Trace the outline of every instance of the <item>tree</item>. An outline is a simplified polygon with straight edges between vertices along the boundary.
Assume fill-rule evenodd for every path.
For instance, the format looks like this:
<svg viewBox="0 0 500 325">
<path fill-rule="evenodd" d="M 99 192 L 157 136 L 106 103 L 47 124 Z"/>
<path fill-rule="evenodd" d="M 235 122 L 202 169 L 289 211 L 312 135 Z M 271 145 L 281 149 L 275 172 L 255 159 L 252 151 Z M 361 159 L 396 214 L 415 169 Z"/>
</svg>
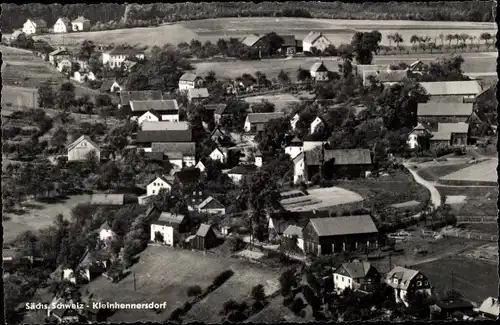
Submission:
<svg viewBox="0 0 500 325">
<path fill-rule="evenodd" d="M 195 285 L 193 286 L 188 287 L 187 291 L 187 295 L 190 297 L 193 296 L 197 296 L 201 294 L 202 292 L 201 286 Z"/>
<path fill-rule="evenodd" d="M 58 108 L 64 110 L 66 110 L 70 108 L 75 102 L 75 86 L 70 82 L 66 82 L 60 85 L 60 87 L 57 102 L 58 100 Z"/>
<path fill-rule="evenodd" d="M 274 112 L 275 110 L 275 105 L 267 100 L 263 99 L 262 99 L 260 103 L 258 103 L 252 104 L 251 108 L 253 113 L 267 113 Z"/>
<path fill-rule="evenodd" d="M 288 85 L 290 82 L 290 78 L 288 73 L 283 71 L 284 70 L 280 70 L 279 74 L 278 75 L 278 81 L 284 86 Z"/>
<path fill-rule="evenodd" d="M 265 301 L 266 297 L 264 289 L 264 287 L 262 284 L 258 284 L 252 288 L 251 293 L 252 298 L 257 302 L 262 303 Z"/>
<path fill-rule="evenodd" d="M 393 41 L 397 44 L 397 48 L 400 49 L 400 43 L 403 43 L 404 41 L 403 37 L 402 36 L 402 35 L 397 32 L 393 34 Z"/>
<path fill-rule="evenodd" d="M 446 39 L 449 43 L 448 44 L 449 47 L 451 47 L 451 42 L 454 38 L 454 35 L 450 34 L 448 34 L 446 35 Z"/>
<path fill-rule="evenodd" d="M 275 158 L 277 152 L 281 152 L 282 144 L 285 139 L 286 134 L 290 128 L 290 122 L 285 118 L 278 119 L 274 119 L 269 121 L 265 124 L 264 131 L 259 133 L 254 140 L 259 144 L 259 148 L 265 158 L 269 156 Z"/>
<path fill-rule="evenodd" d="M 92 55 L 93 54 L 94 54 L 96 46 L 91 40 L 84 40 L 81 45 L 79 55 L 84 58 L 88 60 Z"/>
<path fill-rule="evenodd" d="M 38 89 L 38 106 L 42 108 L 51 108 L 55 106 L 57 97 L 57 93 L 53 90 L 52 83 L 53 83 L 52 79 L 50 79 L 42 83 Z"/>
<path fill-rule="evenodd" d="M 216 83 L 217 80 L 215 72 L 212 70 L 210 70 L 205 78 L 205 83 L 206 81 L 207 86 L 210 86 Z"/>
<path fill-rule="evenodd" d="M 443 34 L 439 34 L 439 36 L 438 36 L 441 42 L 441 45 L 444 45 L 445 35 Z"/>
<path fill-rule="evenodd" d="M 300 83 L 301 82 L 307 81 L 311 79 L 310 71 L 308 70 L 302 69 L 300 66 L 297 73 L 297 79 Z"/>
<path fill-rule="evenodd" d="M 421 38 L 420 37 L 416 35 L 412 35 L 410 39 L 410 41 L 412 44 L 414 50 L 416 51 L 417 47 L 417 43 L 421 44 L 420 43 Z"/>
<path fill-rule="evenodd" d="M 55 131 L 52 137 L 51 142 L 52 145 L 59 149 L 63 148 L 66 145 L 68 133 L 67 133 L 66 129 L 62 128 L 63 127 L 58 127 Z"/>
<path fill-rule="evenodd" d="M 487 47 L 488 51 L 491 45 L 489 42 L 492 38 L 492 35 L 489 33 L 482 33 L 479 37 L 480 40 L 484 41 Z"/>
<path fill-rule="evenodd" d="M 289 270 L 283 272 L 280 277 L 279 279 L 280 285 L 280 290 L 282 295 L 284 296 L 288 295 L 291 291 L 291 289 L 295 287 L 297 285 L 297 281 L 294 270 L 293 269 L 289 269 Z"/>
<path fill-rule="evenodd" d="M 353 37 L 351 43 L 352 48 L 355 55 L 356 61 L 360 64 L 371 64 L 373 58 L 373 54 L 377 54 L 380 48 L 379 45 L 382 39 L 381 33 L 377 31 L 372 31 L 370 32 L 356 32 Z"/>
</svg>

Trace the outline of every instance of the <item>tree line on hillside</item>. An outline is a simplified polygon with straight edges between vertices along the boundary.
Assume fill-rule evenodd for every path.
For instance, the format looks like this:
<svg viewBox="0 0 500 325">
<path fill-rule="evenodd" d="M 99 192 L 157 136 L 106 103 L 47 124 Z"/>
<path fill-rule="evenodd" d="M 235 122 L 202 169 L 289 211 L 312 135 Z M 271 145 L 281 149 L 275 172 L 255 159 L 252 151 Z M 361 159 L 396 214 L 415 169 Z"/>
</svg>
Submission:
<svg viewBox="0 0 500 325">
<path fill-rule="evenodd" d="M 488 22 L 493 21 L 493 1 L 422 2 L 360 3 L 326 2 L 289 2 L 246 2 L 180 3 L 160 3 L 140 5 L 136 4 L 130 5 L 105 3 L 88 5 L 84 4 L 49 4 L 33 3 L 21 5 L 11 4 L 3 4 L 1 22 L 3 31 L 10 32 L 21 27 L 28 18 L 43 18 L 51 27 L 59 17 L 67 17 L 74 20 L 78 15 L 83 15 L 91 21 L 92 25 L 98 24 L 93 30 L 98 30 L 157 25 L 163 22 L 174 22 L 184 20 L 230 17 L 293 17 L 339 19 L 396 20 L 453 21 L 465 21 Z"/>
</svg>

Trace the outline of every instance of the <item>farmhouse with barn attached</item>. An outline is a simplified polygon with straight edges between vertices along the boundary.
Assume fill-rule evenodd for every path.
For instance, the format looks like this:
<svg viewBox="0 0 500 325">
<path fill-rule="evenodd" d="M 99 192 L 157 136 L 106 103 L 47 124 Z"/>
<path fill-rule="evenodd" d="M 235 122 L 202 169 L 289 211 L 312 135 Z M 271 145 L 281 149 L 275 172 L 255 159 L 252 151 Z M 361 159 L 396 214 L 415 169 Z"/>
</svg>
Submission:
<svg viewBox="0 0 500 325">
<path fill-rule="evenodd" d="M 69 19 L 64 17 L 60 17 L 56 22 L 53 27 L 53 32 L 56 33 L 67 33 L 71 31 L 71 23 Z"/>
<path fill-rule="evenodd" d="M 91 26 L 90 20 L 82 16 L 80 16 L 71 22 L 73 32 L 82 32 L 89 31 Z"/>
<path fill-rule="evenodd" d="M 344 263 L 333 272 L 333 277 L 335 288 L 339 293 L 348 288 L 354 291 L 358 290 L 366 291 L 370 291 L 376 283 L 380 283 L 382 277 L 375 267 L 369 263 L 364 261 L 355 261 L 348 263 Z"/>
<path fill-rule="evenodd" d="M 163 100 L 163 96 L 161 92 L 162 91 L 122 91 L 120 90 L 120 101 L 119 108 L 126 108 L 124 109 L 130 108 L 130 101 L 152 101 Z M 150 108 L 143 110 L 146 111 Z"/>
<path fill-rule="evenodd" d="M 312 31 L 306 36 L 302 42 L 304 52 L 311 52 L 311 48 L 316 48 L 317 50 L 324 51 L 328 46 L 332 44 L 322 33 L 318 32 L 314 32 Z"/>
</svg>

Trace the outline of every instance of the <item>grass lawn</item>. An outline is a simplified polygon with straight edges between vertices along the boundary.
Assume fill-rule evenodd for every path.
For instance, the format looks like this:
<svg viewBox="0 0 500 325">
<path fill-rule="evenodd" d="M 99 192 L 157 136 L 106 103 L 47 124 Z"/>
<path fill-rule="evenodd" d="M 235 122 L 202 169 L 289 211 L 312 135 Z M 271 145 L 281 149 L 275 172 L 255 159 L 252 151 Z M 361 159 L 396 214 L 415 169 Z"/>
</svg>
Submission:
<svg viewBox="0 0 500 325">
<path fill-rule="evenodd" d="M 498 158 L 492 158 L 492 159 L 472 165 L 468 167 L 455 172 L 449 174 L 440 178 L 441 180 L 448 181 L 455 181 L 478 182 L 485 182 L 498 183 L 498 177 L 496 169 L 498 165 Z"/>
<path fill-rule="evenodd" d="M 289 211 L 305 211 L 325 209 L 333 206 L 344 205 L 359 202 L 363 200 L 363 197 L 357 193 L 338 187 L 332 187 L 328 188 L 316 188 L 307 190 L 310 195 L 282 200 L 281 202 Z"/>
<path fill-rule="evenodd" d="M 460 228 L 484 234 L 493 235 L 498 235 L 498 225 L 496 224 L 488 224 L 479 223 L 475 224 L 464 224 L 460 225 Z"/>
<path fill-rule="evenodd" d="M 101 276 L 87 285 L 88 290 L 101 299 L 112 302 L 150 302 L 167 303 L 167 309 L 160 314 L 150 310 L 126 310 L 116 312 L 109 320 L 113 322 L 132 321 L 163 321 L 167 319 L 172 311 L 181 306 L 188 300 L 187 293 L 187 287 L 198 284 L 204 290 L 213 282 L 214 278 L 227 269 L 232 269 L 235 273 L 230 280 L 215 292 L 209 295 L 206 300 L 215 294 L 221 295 L 214 300 L 220 301 L 221 306 L 227 300 L 249 294 L 251 289 L 247 287 L 248 283 L 256 282 L 266 284 L 265 280 L 277 279 L 277 275 L 270 271 L 251 267 L 237 260 L 220 258 L 210 254 L 205 255 L 202 253 L 156 246 L 149 246 L 140 256 L 139 261 L 129 269 L 132 273 L 118 283 L 113 283 Z M 137 291 L 134 291 L 134 273 L 135 273 Z M 212 307 L 216 305 L 208 304 Z"/>
<path fill-rule="evenodd" d="M 250 105 L 254 104 L 259 103 L 263 100 L 266 100 L 270 102 L 275 105 L 275 111 L 280 112 L 285 111 L 289 104 L 296 103 L 300 103 L 299 97 L 291 94 L 277 94 L 275 95 L 265 95 L 246 97 L 245 96 L 244 101 L 248 102 Z"/>
<path fill-rule="evenodd" d="M 451 204 L 453 210 L 457 215 L 466 216 L 496 216 L 498 212 L 497 209 L 497 200 L 499 192 L 497 186 L 485 187 L 466 187 L 468 186 L 453 187 L 437 186 L 436 188 L 442 196 L 456 196 L 461 195 L 466 196 L 465 202 L 461 204 Z"/>
<path fill-rule="evenodd" d="M 450 290 L 453 282 L 454 289 L 460 292 L 468 299 L 480 303 L 489 296 L 497 296 L 499 281 L 497 265 L 490 263 L 467 258 L 451 257 L 436 261 L 419 265 L 418 269 L 429 278 L 430 282 L 438 293 L 443 290 Z"/>
<path fill-rule="evenodd" d="M 27 209 L 27 213 L 20 215 L 9 213 L 4 213 L 4 219 L 6 216 L 8 220 L 3 220 L 4 234 L 4 243 L 7 243 L 15 239 L 17 235 L 25 231 L 40 229 L 51 225 L 54 221 L 57 214 L 62 214 L 69 219 L 71 210 L 76 204 L 90 201 L 90 195 L 75 195 L 59 203 L 55 203 L 49 204 L 36 201 L 31 201 L 25 205 Z"/>
<path fill-rule="evenodd" d="M 1 102 L 2 106 L 2 110 L 12 110 L 28 108 L 38 108 L 38 91 L 34 88 L 26 88 L 7 85 L 3 85 L 2 92 L 2 97 Z"/>
<path fill-rule="evenodd" d="M 447 164 L 437 165 L 429 167 L 423 168 L 417 168 L 417 174 L 426 180 L 431 181 L 438 181 L 442 177 L 460 170 L 471 166 L 471 164 L 465 163 L 458 164 Z"/>
</svg>

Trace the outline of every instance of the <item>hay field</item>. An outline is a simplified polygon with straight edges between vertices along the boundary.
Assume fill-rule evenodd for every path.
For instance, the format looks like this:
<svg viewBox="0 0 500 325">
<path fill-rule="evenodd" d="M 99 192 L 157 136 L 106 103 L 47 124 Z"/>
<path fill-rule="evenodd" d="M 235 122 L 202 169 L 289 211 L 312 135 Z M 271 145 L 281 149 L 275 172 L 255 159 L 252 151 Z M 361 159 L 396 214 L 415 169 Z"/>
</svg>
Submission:
<svg viewBox="0 0 500 325">
<path fill-rule="evenodd" d="M 498 165 L 498 158 L 493 158 L 487 161 L 475 164 L 471 166 L 452 173 L 447 175 L 440 178 L 440 180 L 451 181 L 459 181 L 482 182 L 488 182 L 497 183 L 498 179 L 497 171 L 496 169 Z"/>
</svg>

